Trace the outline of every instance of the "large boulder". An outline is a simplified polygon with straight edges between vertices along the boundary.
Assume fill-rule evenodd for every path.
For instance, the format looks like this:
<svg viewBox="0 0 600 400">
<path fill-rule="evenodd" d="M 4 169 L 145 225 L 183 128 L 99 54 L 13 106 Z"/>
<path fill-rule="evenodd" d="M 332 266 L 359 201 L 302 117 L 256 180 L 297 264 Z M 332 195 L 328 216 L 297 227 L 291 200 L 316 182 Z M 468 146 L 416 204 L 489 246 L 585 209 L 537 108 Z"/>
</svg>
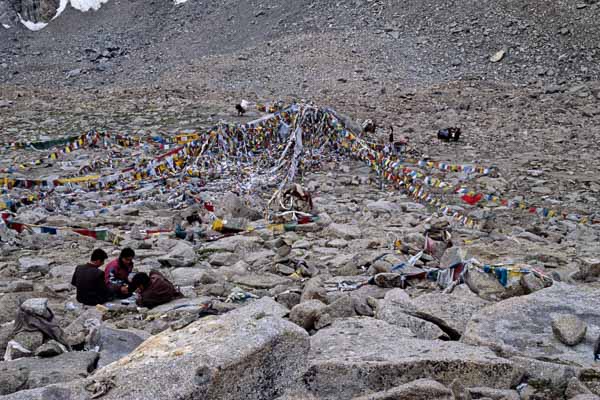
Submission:
<svg viewBox="0 0 600 400">
<path fill-rule="evenodd" d="M 457 378 L 466 386 L 482 386 L 507 389 L 518 383 L 523 371 L 508 360 L 498 357 L 489 349 L 482 347 L 475 347 L 456 342 L 433 341 L 411 338 L 411 331 L 371 318 L 355 317 L 348 319 L 339 319 L 334 321 L 331 327 L 320 330 L 311 338 L 310 367 L 304 378 L 309 391 L 322 400 L 350 398 L 384 390 L 423 378 L 432 379 L 448 386 Z"/>
<path fill-rule="evenodd" d="M 438 325 L 413 315 L 409 312 L 414 308 L 408 295 L 401 289 L 397 288 L 387 292 L 384 299 L 379 302 L 376 314 L 376 318 L 396 326 L 410 329 L 415 334 L 417 338 L 430 340 L 437 339 L 450 339 L 447 333 L 442 330 Z"/>
<path fill-rule="evenodd" d="M 243 307 L 220 317 L 209 317 L 193 323 L 180 330 L 163 332 L 146 340 L 130 355 L 98 371 L 94 379 L 113 376 L 117 386 L 102 399 L 138 399 L 150 397 L 165 399 L 200 398 L 205 399 L 271 399 L 280 394 L 299 377 L 306 367 L 309 344 L 307 333 L 296 325 L 263 311 L 264 307 L 252 308 Z"/>
<path fill-rule="evenodd" d="M 600 290 L 583 287 L 576 287 L 555 281 L 553 286 L 525 296 L 511 298 L 484 308 L 471 319 L 461 340 L 465 343 L 486 346 L 492 346 L 507 353 L 540 359 L 551 360 L 575 366 L 587 367 L 593 365 L 593 345 L 600 332 L 600 310 L 598 306 Z M 576 314 L 588 327 L 587 332 L 582 342 L 575 346 L 568 346 L 553 335 L 552 316 L 556 314 Z"/>
<path fill-rule="evenodd" d="M 219 317 L 207 317 L 176 331 L 168 330 L 149 338 L 128 356 L 97 371 L 92 378 L 41 389 L 21 392 L 6 398 L 17 400 L 47 400 L 52 399 L 89 400 L 91 394 L 84 389 L 91 384 L 113 381 L 116 386 L 101 398 L 105 400 L 173 399 L 238 400 L 254 399 L 269 400 L 284 394 L 285 389 L 293 386 L 307 369 L 308 363 L 309 339 L 305 331 L 280 317 L 287 310 L 270 298 L 264 298 Z"/>
<path fill-rule="evenodd" d="M 490 303 L 482 299 L 473 293 L 467 288 L 459 286 L 452 294 L 433 293 L 429 294 L 425 294 L 416 298 L 412 299 L 412 303 L 419 312 L 421 316 L 431 320 L 439 321 L 444 325 L 461 335 L 463 334 L 468 322 L 474 314 Z"/>
<path fill-rule="evenodd" d="M 12 361 L 0 362 L 0 394 L 9 394 L 19 390 L 32 389 L 58 383 L 71 381 L 85 377 L 94 370 L 98 358 L 98 354 L 94 352 L 69 352 L 50 358 L 22 358 Z"/>
</svg>

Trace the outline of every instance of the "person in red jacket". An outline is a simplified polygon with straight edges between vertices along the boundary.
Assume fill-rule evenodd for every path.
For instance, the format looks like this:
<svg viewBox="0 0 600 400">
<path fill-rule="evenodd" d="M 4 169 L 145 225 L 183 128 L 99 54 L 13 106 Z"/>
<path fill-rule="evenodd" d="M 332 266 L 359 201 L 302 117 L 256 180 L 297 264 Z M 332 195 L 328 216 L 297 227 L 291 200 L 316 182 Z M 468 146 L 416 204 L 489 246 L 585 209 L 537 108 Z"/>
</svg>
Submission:
<svg viewBox="0 0 600 400">
<path fill-rule="evenodd" d="M 121 252 L 118 258 L 108 263 L 105 269 L 104 277 L 106 286 L 111 294 L 119 298 L 128 298 L 132 293 L 129 288 L 130 281 L 129 276 L 133 270 L 133 259 L 135 256 L 134 250 L 130 248 L 124 248 Z"/>
</svg>

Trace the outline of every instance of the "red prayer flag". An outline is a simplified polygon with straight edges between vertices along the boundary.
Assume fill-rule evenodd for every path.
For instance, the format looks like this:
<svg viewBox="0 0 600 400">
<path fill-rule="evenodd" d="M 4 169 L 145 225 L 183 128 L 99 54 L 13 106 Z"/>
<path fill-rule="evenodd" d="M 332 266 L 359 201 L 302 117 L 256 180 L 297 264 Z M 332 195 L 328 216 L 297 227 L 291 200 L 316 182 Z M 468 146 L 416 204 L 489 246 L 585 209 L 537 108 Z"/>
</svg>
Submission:
<svg viewBox="0 0 600 400">
<path fill-rule="evenodd" d="M 462 200 L 471 205 L 475 205 L 476 204 L 482 199 L 483 196 L 480 192 L 479 194 L 473 195 L 468 195 L 468 194 L 461 197 Z"/>
</svg>

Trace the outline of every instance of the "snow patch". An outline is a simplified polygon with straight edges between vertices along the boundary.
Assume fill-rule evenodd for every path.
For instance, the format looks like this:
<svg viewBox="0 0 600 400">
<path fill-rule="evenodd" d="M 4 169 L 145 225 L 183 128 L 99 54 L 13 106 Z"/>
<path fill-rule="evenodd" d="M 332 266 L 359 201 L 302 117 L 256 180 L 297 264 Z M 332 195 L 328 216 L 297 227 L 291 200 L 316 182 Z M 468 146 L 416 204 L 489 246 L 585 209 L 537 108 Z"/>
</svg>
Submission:
<svg viewBox="0 0 600 400">
<path fill-rule="evenodd" d="M 189 0 L 174 0 L 174 1 L 176 5 L 182 4 L 188 1 Z"/>
<path fill-rule="evenodd" d="M 26 21 L 23 19 L 19 13 L 17 13 L 18 16 L 21 23 L 30 30 L 33 31 L 38 31 L 46 27 L 49 24 L 42 22 L 38 22 Z"/>
<path fill-rule="evenodd" d="M 56 15 L 51 19 L 53 20 L 57 18 L 58 16 L 62 14 L 62 13 L 66 8 L 69 3 L 69 0 L 60 0 L 60 4 L 58 9 L 57 10 Z"/>
<path fill-rule="evenodd" d="M 10 29 L 11 27 L 11 26 L 6 24 L 2 24 L 2 26 L 6 29 Z"/>
<path fill-rule="evenodd" d="M 108 0 L 70 0 L 71 6 L 74 8 L 83 12 L 86 12 L 92 10 L 97 11 L 103 4 L 108 2 Z M 62 0 L 61 3 L 62 5 Z"/>
</svg>

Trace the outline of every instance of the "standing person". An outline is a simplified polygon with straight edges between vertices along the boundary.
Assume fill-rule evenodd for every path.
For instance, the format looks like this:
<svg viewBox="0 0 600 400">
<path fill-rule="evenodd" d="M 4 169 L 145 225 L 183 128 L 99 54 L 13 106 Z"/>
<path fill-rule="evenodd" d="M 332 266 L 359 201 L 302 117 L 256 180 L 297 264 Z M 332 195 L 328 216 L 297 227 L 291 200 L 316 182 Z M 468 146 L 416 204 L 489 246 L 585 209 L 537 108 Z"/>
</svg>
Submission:
<svg viewBox="0 0 600 400">
<path fill-rule="evenodd" d="M 105 284 L 104 275 L 100 268 L 108 257 L 105 251 L 101 249 L 97 249 L 92 252 L 90 262 L 77 266 L 73 275 L 71 283 L 77 290 L 76 298 L 78 302 L 86 305 L 93 306 L 107 302 L 109 299 L 109 293 Z"/>
<path fill-rule="evenodd" d="M 133 270 L 133 259 L 135 256 L 134 250 L 130 248 L 124 248 L 121 252 L 118 258 L 107 264 L 104 276 L 105 284 L 111 294 L 119 298 L 127 298 L 132 294 L 129 288 L 130 281 L 129 276 Z"/>
</svg>

